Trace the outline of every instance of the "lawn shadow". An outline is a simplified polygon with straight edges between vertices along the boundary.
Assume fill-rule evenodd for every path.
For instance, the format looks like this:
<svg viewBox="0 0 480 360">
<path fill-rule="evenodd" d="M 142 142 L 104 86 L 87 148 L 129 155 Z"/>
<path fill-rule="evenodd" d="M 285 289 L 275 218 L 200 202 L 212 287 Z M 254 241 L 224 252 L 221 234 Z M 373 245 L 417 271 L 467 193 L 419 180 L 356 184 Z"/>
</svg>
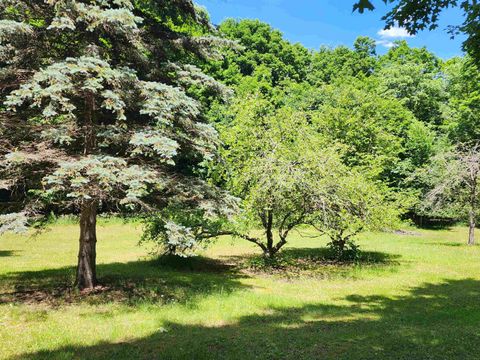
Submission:
<svg viewBox="0 0 480 360">
<path fill-rule="evenodd" d="M 250 254 L 230 256 L 224 257 L 225 261 L 235 263 L 238 268 L 248 273 L 252 272 L 257 274 L 274 275 L 287 278 L 301 277 L 332 278 L 355 278 L 359 276 L 358 270 L 362 268 L 383 269 L 388 269 L 393 270 L 399 263 L 400 255 L 373 251 L 360 251 L 357 257 L 353 260 L 338 260 L 334 258 L 329 248 L 285 248 L 278 253 L 274 259 L 269 259 L 257 254 Z"/>
<path fill-rule="evenodd" d="M 429 242 L 424 244 L 431 245 L 439 246 L 454 247 L 465 247 L 472 246 L 465 243 L 455 242 Z"/>
<path fill-rule="evenodd" d="M 156 261 L 156 263 L 161 266 L 173 270 L 183 272 L 193 272 L 191 271 L 210 273 L 226 273 L 230 272 L 235 271 L 235 267 L 231 264 L 228 264 L 217 259 L 214 259 L 202 256 L 184 257 L 173 255 L 166 255 L 159 257 Z"/>
<path fill-rule="evenodd" d="M 400 255 L 374 251 L 359 251 L 358 258 L 354 260 L 339 261 L 334 259 L 329 248 L 286 248 L 282 251 L 284 255 L 292 258 L 301 259 L 311 259 L 319 262 L 334 263 L 341 265 L 348 265 L 353 263 L 360 264 L 373 264 L 386 265 L 394 263 L 398 259 L 400 258 Z"/>
<path fill-rule="evenodd" d="M 196 297 L 217 292 L 232 292 L 238 289 L 246 287 L 240 280 L 248 275 L 239 273 L 235 268 L 227 266 L 215 260 L 198 257 L 194 259 L 188 259 L 177 260 L 175 267 L 172 262 L 165 264 L 163 260 L 147 260 L 124 263 L 98 264 L 97 271 L 100 281 L 103 286 L 87 295 L 79 293 L 73 285 L 75 277 L 75 267 L 68 267 L 36 271 L 11 272 L 0 276 L 0 303 L 42 303 L 54 306 L 71 303 L 86 302 L 92 304 L 118 302 L 134 306 L 140 303 L 164 303 L 193 301 Z"/>
<path fill-rule="evenodd" d="M 12 250 L 0 250 L 0 257 L 8 257 L 17 256 L 18 251 Z"/>
<path fill-rule="evenodd" d="M 22 355 L 14 359 L 55 359 L 59 358 L 118 359 L 280 359 L 477 359 L 480 352 L 480 335 L 477 330 L 480 325 L 480 281 L 471 279 L 459 280 L 448 280 L 439 284 L 427 284 L 410 290 L 407 295 L 391 298 L 378 295 L 367 296 L 353 294 L 344 298 L 340 305 L 314 303 L 299 307 L 270 308 L 264 313 L 257 313 L 242 317 L 231 323 L 213 327 L 175 323 L 162 324 L 162 330 L 147 337 L 120 343 L 105 342 L 90 346 L 72 345 L 53 350 L 46 350 Z"/>
</svg>

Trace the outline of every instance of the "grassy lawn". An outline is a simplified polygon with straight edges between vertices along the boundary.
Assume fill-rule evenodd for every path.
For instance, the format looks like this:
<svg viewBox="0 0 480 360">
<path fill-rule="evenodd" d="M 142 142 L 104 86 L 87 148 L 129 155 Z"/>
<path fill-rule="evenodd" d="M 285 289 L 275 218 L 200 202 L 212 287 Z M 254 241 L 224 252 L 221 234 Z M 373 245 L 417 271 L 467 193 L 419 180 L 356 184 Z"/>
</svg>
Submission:
<svg viewBox="0 0 480 360">
<path fill-rule="evenodd" d="M 480 355 L 480 247 L 466 247 L 466 228 L 437 231 L 416 231 L 412 234 L 372 234 L 364 236 L 359 244 L 371 260 L 354 265 L 336 266 L 317 262 L 304 272 L 291 269 L 285 274 L 270 274 L 249 270 L 242 265 L 256 249 L 246 242 L 222 238 L 200 257 L 185 261 L 161 262 L 150 260 L 147 249 L 136 246 L 141 230 L 133 225 L 112 221 L 99 226 L 98 274 L 106 289 L 84 297 L 71 288 L 75 270 L 78 227 L 68 224 L 60 224 L 36 238 L 9 235 L 0 238 L 0 358 L 15 359 L 135 359 L 435 359 L 478 359 Z M 326 241 L 294 235 L 285 252 L 294 257 L 319 259 Z"/>
</svg>

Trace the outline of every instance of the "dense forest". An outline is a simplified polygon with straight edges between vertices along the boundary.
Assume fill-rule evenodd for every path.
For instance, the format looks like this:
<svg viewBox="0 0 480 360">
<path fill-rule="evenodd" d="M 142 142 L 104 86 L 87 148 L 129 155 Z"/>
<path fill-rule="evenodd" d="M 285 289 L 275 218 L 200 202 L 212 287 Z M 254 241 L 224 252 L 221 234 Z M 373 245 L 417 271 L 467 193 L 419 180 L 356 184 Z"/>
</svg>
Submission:
<svg viewBox="0 0 480 360">
<path fill-rule="evenodd" d="M 114 1 L 94 1 L 0 2 L 1 136 L 0 140 L 2 199 L 1 231 L 24 230 L 26 225 L 41 227 L 57 215 L 80 214 L 80 245 L 77 281 L 80 287 L 95 287 L 96 215 L 109 213 L 142 219 L 146 228 L 142 241 L 158 243 L 159 251 L 187 256 L 219 235 L 230 235 L 256 244 L 267 258 L 272 258 L 287 243 L 290 231 L 307 225 L 331 239 L 330 245 L 335 257 L 356 256 L 355 236 L 365 230 L 397 230 L 403 221 L 422 225 L 469 220 L 471 244 L 478 210 L 477 180 L 480 158 L 477 146 L 480 99 L 478 70 L 473 59 L 467 56 L 443 60 L 425 48 L 411 48 L 406 41 L 397 41 L 385 55 L 377 55 L 375 40 L 360 35 L 352 45 L 312 50 L 286 40 L 281 32 L 258 20 L 227 20 L 213 27 L 206 11 L 187 1 Z M 252 233 L 263 228 L 261 235 Z"/>
</svg>

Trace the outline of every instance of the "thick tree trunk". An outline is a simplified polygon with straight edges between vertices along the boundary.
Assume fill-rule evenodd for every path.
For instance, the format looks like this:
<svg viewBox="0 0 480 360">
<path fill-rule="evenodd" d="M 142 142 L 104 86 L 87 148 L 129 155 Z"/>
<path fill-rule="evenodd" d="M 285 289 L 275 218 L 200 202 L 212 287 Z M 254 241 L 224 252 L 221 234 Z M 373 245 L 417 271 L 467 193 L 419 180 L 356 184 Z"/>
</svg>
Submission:
<svg viewBox="0 0 480 360">
<path fill-rule="evenodd" d="M 286 241 L 284 240 L 280 240 L 276 245 L 271 247 L 267 249 L 266 250 L 264 253 L 265 256 L 270 258 L 274 258 L 275 256 L 286 243 Z"/>
<path fill-rule="evenodd" d="M 275 255 L 277 252 L 273 246 L 268 248 L 264 251 L 264 257 L 272 259 L 276 256 Z"/>
<path fill-rule="evenodd" d="M 276 253 L 277 255 L 278 250 L 273 247 L 269 249 L 268 248 L 265 252 L 264 250 L 264 257 L 267 258 L 271 259 L 275 258 Z"/>
<path fill-rule="evenodd" d="M 98 285 L 96 274 L 96 225 L 97 205 L 96 201 L 87 201 L 82 206 L 80 218 L 80 234 L 79 245 L 78 262 L 76 280 L 76 284 L 80 290 L 91 289 Z"/>
<path fill-rule="evenodd" d="M 475 222 L 475 213 L 472 211 L 470 211 L 469 216 L 469 234 L 468 245 L 474 245 L 475 242 L 474 235 L 476 223 Z"/>
<path fill-rule="evenodd" d="M 81 204 L 80 223 L 80 233 L 77 272 L 76 277 L 76 285 L 80 290 L 89 289 L 93 289 L 98 284 L 96 274 L 96 224 L 97 208 L 98 202 L 95 200 L 86 200 Z M 85 102 L 84 155 L 89 155 L 94 152 L 96 136 L 95 132 L 94 123 L 95 100 L 93 94 L 88 90 L 85 95 Z"/>
</svg>

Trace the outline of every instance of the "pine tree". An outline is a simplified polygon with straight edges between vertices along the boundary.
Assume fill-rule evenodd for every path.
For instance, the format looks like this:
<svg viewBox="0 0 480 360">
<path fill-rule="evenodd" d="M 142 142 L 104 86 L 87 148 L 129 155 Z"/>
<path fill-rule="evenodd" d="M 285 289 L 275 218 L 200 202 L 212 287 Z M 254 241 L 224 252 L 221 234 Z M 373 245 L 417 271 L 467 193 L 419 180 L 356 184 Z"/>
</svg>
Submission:
<svg viewBox="0 0 480 360">
<path fill-rule="evenodd" d="M 2 208 L 0 233 L 5 230 L 22 230 L 31 219 L 38 221 L 50 212 L 80 214 L 80 238 L 76 284 L 80 289 L 93 288 L 98 284 L 96 273 L 96 218 L 99 211 L 134 212 L 157 212 L 174 197 L 189 198 L 189 207 L 215 200 L 211 190 L 207 198 L 202 191 L 205 184 L 194 179 L 195 170 L 201 162 L 215 154 L 217 133 L 204 119 L 202 103 L 192 96 L 200 90 L 213 96 L 227 94 L 226 89 L 195 66 L 181 60 L 188 59 L 199 64 L 202 58 L 215 55 L 216 47 L 229 44 L 211 36 L 207 17 L 188 0 L 157 1 L 151 0 L 25 0 L 0 0 L 0 155 L 3 159 L 0 164 L 1 186 L 10 192 L 11 206 Z"/>
</svg>

